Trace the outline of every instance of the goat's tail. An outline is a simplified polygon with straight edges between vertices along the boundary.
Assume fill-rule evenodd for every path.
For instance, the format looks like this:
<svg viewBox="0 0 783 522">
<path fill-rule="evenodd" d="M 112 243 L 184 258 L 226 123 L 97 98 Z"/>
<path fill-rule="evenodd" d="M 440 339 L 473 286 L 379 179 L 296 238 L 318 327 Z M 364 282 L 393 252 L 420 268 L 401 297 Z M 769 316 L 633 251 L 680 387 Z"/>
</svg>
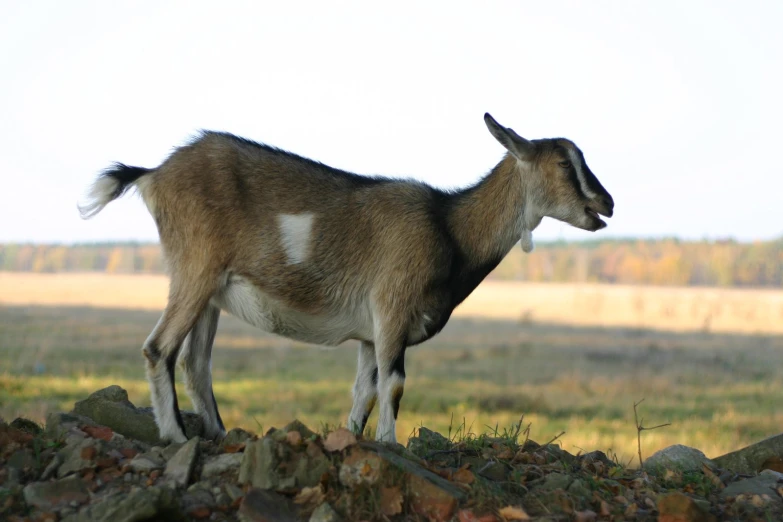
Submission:
<svg viewBox="0 0 783 522">
<path fill-rule="evenodd" d="M 116 163 L 102 172 L 90 188 L 85 203 L 77 205 L 82 219 L 88 219 L 99 213 L 107 204 L 123 195 L 139 178 L 153 172 L 155 170 L 141 167 L 127 166 L 121 163 Z"/>
</svg>

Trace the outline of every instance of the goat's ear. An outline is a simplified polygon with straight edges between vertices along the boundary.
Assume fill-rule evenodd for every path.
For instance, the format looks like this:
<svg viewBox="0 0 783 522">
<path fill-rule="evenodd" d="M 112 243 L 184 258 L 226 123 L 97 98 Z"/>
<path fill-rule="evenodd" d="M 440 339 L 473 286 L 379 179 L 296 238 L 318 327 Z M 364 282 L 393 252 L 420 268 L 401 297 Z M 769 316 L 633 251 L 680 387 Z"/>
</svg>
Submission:
<svg viewBox="0 0 783 522">
<path fill-rule="evenodd" d="M 513 155 L 520 160 L 529 160 L 535 151 L 535 145 L 531 142 L 520 136 L 512 129 L 501 126 L 489 113 L 485 113 L 484 120 L 491 134 Z"/>
</svg>

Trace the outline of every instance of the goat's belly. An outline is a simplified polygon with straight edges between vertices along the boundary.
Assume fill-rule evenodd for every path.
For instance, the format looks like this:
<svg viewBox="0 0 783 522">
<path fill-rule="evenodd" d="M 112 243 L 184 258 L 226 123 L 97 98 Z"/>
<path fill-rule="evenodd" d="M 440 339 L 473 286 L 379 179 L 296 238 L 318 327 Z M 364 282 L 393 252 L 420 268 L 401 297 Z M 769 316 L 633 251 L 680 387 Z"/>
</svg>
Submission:
<svg viewBox="0 0 783 522">
<path fill-rule="evenodd" d="M 296 340 L 309 343 L 332 346 L 338 345 L 349 339 L 364 340 L 372 340 L 372 318 L 362 307 L 355 310 L 342 310 L 337 313 L 326 316 L 317 316 L 298 311 L 282 304 L 242 278 L 233 278 L 212 300 L 212 304 L 262 330 Z"/>
</svg>

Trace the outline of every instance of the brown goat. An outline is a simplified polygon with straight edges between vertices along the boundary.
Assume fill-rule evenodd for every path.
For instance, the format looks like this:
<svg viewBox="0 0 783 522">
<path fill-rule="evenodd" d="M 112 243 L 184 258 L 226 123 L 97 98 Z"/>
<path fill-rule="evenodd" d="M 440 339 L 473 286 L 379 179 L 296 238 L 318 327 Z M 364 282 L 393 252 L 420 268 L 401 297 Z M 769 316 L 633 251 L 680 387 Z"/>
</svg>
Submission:
<svg viewBox="0 0 783 522">
<path fill-rule="evenodd" d="M 597 215 L 612 216 L 614 201 L 589 169 L 577 145 L 565 139 L 526 140 L 485 113 L 485 121 L 492 135 L 508 150 L 503 159 L 477 184 L 460 191 L 443 191 L 417 181 L 359 176 L 277 149 L 225 133 L 203 132 L 197 139 L 173 152 L 158 168 L 149 169 L 116 164 L 101 174 L 90 191 L 91 200 L 79 210 L 87 219 L 135 184 L 155 221 L 170 273 L 169 301 L 164 313 L 143 346 L 155 415 L 162 439 L 180 442 L 186 440 L 174 384 L 175 364 L 179 361 L 196 411 L 203 417 L 207 437 L 214 438 L 226 433 L 212 391 L 211 352 L 221 308 L 266 331 L 315 344 L 337 345 L 349 339 L 361 341 L 349 427 L 361 433 L 378 397 L 380 412 L 376 438 L 395 442 L 395 425 L 405 380 L 404 357 L 406 348 L 431 338 L 443 328 L 455 307 L 467 297 L 520 239 L 525 252 L 532 250 L 532 232 L 546 215 L 592 232 L 606 225 Z"/>
</svg>

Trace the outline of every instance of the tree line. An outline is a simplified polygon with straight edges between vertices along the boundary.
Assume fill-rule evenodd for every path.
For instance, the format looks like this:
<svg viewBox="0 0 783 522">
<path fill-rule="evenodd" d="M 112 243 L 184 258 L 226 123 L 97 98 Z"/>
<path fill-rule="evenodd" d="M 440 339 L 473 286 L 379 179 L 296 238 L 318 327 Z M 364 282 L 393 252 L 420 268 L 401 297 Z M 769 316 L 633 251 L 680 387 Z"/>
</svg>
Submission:
<svg viewBox="0 0 783 522">
<path fill-rule="evenodd" d="M 532 254 L 525 254 L 516 247 L 489 276 L 493 279 L 539 282 L 592 282 L 626 284 L 744 287 L 783 287 L 783 238 L 772 241 L 743 243 L 731 240 L 713 241 L 682 241 L 675 239 L 620 239 L 580 242 L 539 242 Z M 164 273 L 164 262 L 159 245 L 152 243 L 103 243 L 99 244 L 66 245 L 0 244 L 0 270 L 45 273 L 68 272 L 99 272 L 123 274 L 140 273 Z"/>
</svg>

